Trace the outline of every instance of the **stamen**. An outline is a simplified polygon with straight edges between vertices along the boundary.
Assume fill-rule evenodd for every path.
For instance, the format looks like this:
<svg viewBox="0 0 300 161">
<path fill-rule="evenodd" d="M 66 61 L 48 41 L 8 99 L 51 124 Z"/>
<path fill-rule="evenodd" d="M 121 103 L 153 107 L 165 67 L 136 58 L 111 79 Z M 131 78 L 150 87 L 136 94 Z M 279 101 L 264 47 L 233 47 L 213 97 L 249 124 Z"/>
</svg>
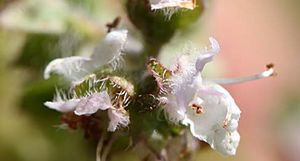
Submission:
<svg viewBox="0 0 300 161">
<path fill-rule="evenodd" d="M 228 119 L 225 119 L 223 123 L 223 127 L 225 130 L 228 126 L 228 122 L 229 123 Z"/>
<path fill-rule="evenodd" d="M 277 75 L 274 70 L 273 67 L 274 69 L 274 64 L 268 64 L 267 66 L 266 64 L 267 70 L 261 73 L 249 76 L 242 77 L 238 78 L 229 79 L 225 79 L 211 80 L 213 82 L 219 84 L 231 84 L 242 83 L 250 81 L 252 81 L 260 79 L 269 77 L 274 76 L 276 76 Z"/>
<path fill-rule="evenodd" d="M 197 112 L 195 113 L 200 114 L 204 113 L 204 110 L 202 106 L 201 105 L 193 104 L 192 103 L 192 108 Z"/>
</svg>

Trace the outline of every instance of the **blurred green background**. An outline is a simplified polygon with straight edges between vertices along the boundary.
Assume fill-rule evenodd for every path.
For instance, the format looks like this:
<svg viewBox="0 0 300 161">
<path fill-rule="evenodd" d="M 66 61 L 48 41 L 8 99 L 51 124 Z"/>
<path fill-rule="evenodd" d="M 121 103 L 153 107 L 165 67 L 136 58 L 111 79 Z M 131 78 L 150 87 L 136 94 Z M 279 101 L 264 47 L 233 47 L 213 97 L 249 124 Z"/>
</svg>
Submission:
<svg viewBox="0 0 300 161">
<path fill-rule="evenodd" d="M 265 64 L 273 62 L 278 73 L 277 77 L 244 84 L 225 87 L 230 91 L 243 112 L 240 124 L 241 141 L 237 156 L 233 157 L 224 157 L 213 151 L 208 149 L 198 152 L 196 160 L 213 161 L 217 160 L 254 161 L 299 161 L 300 141 L 300 88 L 299 84 L 300 78 L 300 2 L 296 0 L 264 0 L 206 1 L 203 15 L 185 31 L 176 33 L 169 43 L 162 48 L 162 53 L 160 57 L 166 65 L 171 65 L 172 61 L 181 50 L 188 40 L 195 45 L 203 46 L 209 36 L 215 36 L 222 48 L 220 56 L 207 69 L 205 75 L 217 77 L 233 77 L 261 72 Z M 58 127 L 60 120 L 60 113 L 50 110 L 43 106 L 43 102 L 52 99 L 55 87 L 59 81 L 55 78 L 46 81 L 42 79 L 42 71 L 50 60 L 59 57 L 90 54 L 97 43 L 106 32 L 105 25 L 120 15 L 122 20 L 120 26 L 129 29 L 129 33 L 138 37 L 136 30 L 126 17 L 125 1 L 91 0 L 0 0 L 0 161 L 32 161 L 95 160 L 95 143 L 84 139 L 82 132 L 65 130 Z M 126 158 L 128 152 L 119 155 Z"/>
</svg>

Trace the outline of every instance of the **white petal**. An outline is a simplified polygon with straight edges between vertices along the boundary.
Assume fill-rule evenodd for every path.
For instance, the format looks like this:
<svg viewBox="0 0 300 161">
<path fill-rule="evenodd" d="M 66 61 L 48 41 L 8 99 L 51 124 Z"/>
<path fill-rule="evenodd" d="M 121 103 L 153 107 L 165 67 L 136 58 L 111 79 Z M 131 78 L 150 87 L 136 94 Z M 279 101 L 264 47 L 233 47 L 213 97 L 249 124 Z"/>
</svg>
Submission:
<svg viewBox="0 0 300 161">
<path fill-rule="evenodd" d="M 109 63 L 110 64 L 115 68 L 118 64 L 117 64 L 120 59 L 122 59 L 122 53 L 127 37 L 128 30 L 116 30 L 116 31 L 112 31 L 108 33 L 104 39 L 94 51 L 93 55 L 91 57 L 95 66 L 98 67 Z"/>
<path fill-rule="evenodd" d="M 214 38 L 210 37 L 209 39 L 211 44 L 211 49 L 207 51 L 207 53 L 199 55 L 199 57 L 197 59 L 196 63 L 196 67 L 197 71 L 202 71 L 206 63 L 210 62 L 211 60 L 212 62 L 213 57 L 219 53 L 220 49 L 220 47 L 218 43 Z"/>
<path fill-rule="evenodd" d="M 215 147 L 224 146 L 226 145 L 218 145 L 222 143 L 218 137 L 221 133 L 224 139 L 225 135 L 219 131 L 224 131 L 228 133 L 236 131 L 237 125 L 240 115 L 240 111 L 233 99 L 227 91 L 219 85 L 210 83 L 212 84 L 203 84 L 204 90 L 200 89 L 192 102 L 197 102 L 198 97 L 204 101 L 200 105 L 203 109 L 203 113 L 197 114 L 193 108 L 187 108 L 186 118 L 183 120 L 183 124 L 190 125 L 190 129 L 193 135 L 199 139 L 207 142 L 214 148 L 219 151 L 220 150 Z M 232 152 L 228 152 L 228 156 L 232 154 Z M 224 150 L 219 152 L 224 153 Z"/>
<path fill-rule="evenodd" d="M 130 121 L 129 119 L 129 115 L 123 111 L 116 109 L 109 109 L 108 111 L 108 115 L 110 119 L 108 130 L 109 131 L 113 132 L 114 131 L 120 126 L 123 126 L 124 127 L 128 125 Z"/>
<path fill-rule="evenodd" d="M 52 61 L 48 64 L 44 71 L 44 78 L 47 79 L 49 78 L 51 73 L 61 74 L 62 75 L 67 79 L 72 81 L 73 80 L 77 80 L 84 77 L 86 75 L 90 73 L 92 69 L 91 62 L 90 58 L 81 57 L 77 56 L 72 56 L 74 57 L 59 58 Z"/>
<path fill-rule="evenodd" d="M 191 108 L 191 107 L 187 109 L 186 117 L 184 121 L 182 122 L 185 124 L 189 124 L 190 126 L 191 131 L 194 136 L 201 140 L 206 141 L 208 136 L 214 133 L 214 127 L 217 126 L 222 127 L 227 115 L 227 107 L 224 105 L 220 105 L 219 102 L 225 101 L 215 97 L 215 99 L 212 95 L 208 97 L 202 97 L 203 101 L 204 102 L 200 105 L 203 109 L 203 113 L 197 113 L 195 109 Z"/>
<path fill-rule="evenodd" d="M 169 119 L 170 120 L 175 123 L 177 123 L 185 118 L 186 112 L 190 102 L 193 98 L 194 95 L 198 88 L 198 86 L 202 84 L 202 79 L 200 74 L 196 75 L 198 76 L 194 76 L 193 77 L 194 73 L 189 73 L 183 74 L 179 73 L 177 74 L 171 78 L 173 88 L 171 93 L 166 96 L 167 100 L 164 110 Z"/>
<path fill-rule="evenodd" d="M 240 136 L 238 132 L 237 131 L 229 132 L 224 129 L 218 129 L 217 131 L 216 129 L 215 135 L 211 135 L 209 139 L 208 137 L 208 142 L 211 146 L 211 147 L 219 152 L 224 155 L 234 155 L 236 154 L 236 150 L 239 144 L 240 138 Z"/>
<path fill-rule="evenodd" d="M 174 123 L 178 123 L 182 120 L 183 120 L 185 115 L 186 109 L 185 107 L 181 107 L 177 105 L 176 98 L 174 95 L 170 95 L 167 97 L 160 97 L 159 99 L 160 103 L 164 104 L 164 111 L 167 118 Z"/>
<path fill-rule="evenodd" d="M 74 110 L 80 101 L 80 99 L 69 99 L 71 100 L 61 101 L 54 101 L 52 102 L 48 101 L 44 103 L 44 105 L 51 109 L 58 110 L 56 111 L 63 112 L 69 112 L 74 111 Z"/>
<path fill-rule="evenodd" d="M 64 77 L 71 81 L 75 81 L 81 79 L 88 74 L 90 74 L 100 67 L 106 64 L 111 64 L 115 68 L 118 64 L 118 63 L 122 58 L 122 52 L 127 36 L 127 30 L 119 30 L 117 31 L 113 31 L 107 34 L 103 41 L 101 43 L 95 50 L 91 58 L 82 57 L 78 56 L 69 57 L 56 59 L 50 62 L 47 66 L 44 72 L 44 78 L 47 79 L 49 78 L 51 73 L 55 73 L 64 75 Z"/>
<path fill-rule="evenodd" d="M 165 106 L 164 107 L 164 111 L 168 119 L 174 123 L 179 123 L 179 121 L 183 120 L 185 116 L 186 111 L 186 107 L 178 104 L 177 103 L 176 97 L 172 95 L 169 95 L 167 98 L 168 100 Z"/>
<path fill-rule="evenodd" d="M 172 89 L 175 93 L 180 90 L 182 89 L 185 90 L 186 86 L 190 85 L 194 80 L 193 80 L 195 75 L 197 74 L 196 71 L 195 65 L 193 60 L 191 60 L 191 56 L 186 54 L 185 54 L 178 57 L 176 65 L 175 70 L 173 70 L 173 74 L 171 78 L 170 79 Z M 191 92 L 190 90 L 189 92 Z"/>
<path fill-rule="evenodd" d="M 213 38 L 211 37 L 209 38 L 211 45 L 210 49 L 201 50 L 197 51 L 192 50 L 185 51 L 189 54 L 184 54 L 177 58 L 176 68 L 173 72 L 175 73 L 172 76 L 171 81 L 175 87 L 176 89 L 176 86 L 181 86 L 185 84 L 191 84 L 194 79 L 196 75 L 196 78 L 203 69 L 206 63 L 212 61 L 213 57 L 219 53 L 220 49 L 218 42 Z M 196 51 L 197 53 L 197 58 L 192 57 Z"/>
<path fill-rule="evenodd" d="M 197 75 L 199 76 L 194 77 L 190 77 L 195 79 L 194 80 L 189 78 L 179 81 L 177 81 L 181 79 L 177 79 L 175 82 L 173 77 L 172 79 L 173 83 L 173 91 L 166 96 L 167 100 L 164 111 L 165 111 L 168 117 L 172 122 L 177 123 L 185 118 L 186 112 L 190 102 L 193 98 L 194 95 L 197 90 L 198 84 L 200 84 L 202 81 L 201 75 Z"/>
<path fill-rule="evenodd" d="M 81 99 L 81 100 L 78 104 L 75 111 L 73 112 L 77 115 L 90 115 L 97 112 L 99 109 L 104 110 L 105 110 L 112 107 L 111 101 L 107 91 L 101 91 L 103 92 L 98 92 L 94 93 L 87 97 Z"/>
</svg>

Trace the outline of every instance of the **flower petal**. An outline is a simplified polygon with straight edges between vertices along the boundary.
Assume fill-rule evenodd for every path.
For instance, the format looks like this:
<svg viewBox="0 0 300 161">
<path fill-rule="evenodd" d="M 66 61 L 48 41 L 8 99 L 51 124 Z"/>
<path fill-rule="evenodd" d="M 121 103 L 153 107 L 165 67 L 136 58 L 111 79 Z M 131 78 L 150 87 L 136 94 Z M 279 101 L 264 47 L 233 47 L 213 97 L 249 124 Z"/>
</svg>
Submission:
<svg viewBox="0 0 300 161">
<path fill-rule="evenodd" d="M 104 110 L 105 110 L 112 107 L 111 100 L 106 90 L 101 92 L 98 92 L 94 93 L 89 96 L 85 98 L 82 98 L 80 102 L 78 104 L 74 112 L 77 115 L 90 115 L 97 112 L 99 109 Z"/>
<path fill-rule="evenodd" d="M 211 49 L 206 52 L 205 54 L 201 54 L 197 59 L 196 64 L 196 70 L 198 71 L 202 71 L 206 63 L 210 62 L 211 60 L 212 62 L 213 57 L 219 53 L 220 51 L 220 47 L 217 41 L 218 40 L 216 40 L 212 37 L 209 38 L 211 45 Z"/>
<path fill-rule="evenodd" d="M 175 123 L 179 123 L 180 121 L 184 119 L 186 111 L 186 107 L 185 106 L 181 106 L 177 104 L 177 101 L 175 96 L 169 95 L 171 96 L 166 97 L 167 101 L 164 103 L 166 103 L 164 107 L 164 111 L 166 115 L 169 120 Z"/>
<path fill-rule="evenodd" d="M 187 109 L 186 117 L 183 121 L 183 123 L 190 126 L 191 131 L 194 136 L 201 140 L 206 141 L 208 136 L 214 133 L 214 127 L 217 126 L 222 127 L 223 123 L 223 122 L 226 118 L 227 114 L 227 107 L 223 105 L 218 104 L 218 101 L 224 101 L 217 98 L 212 97 L 208 97 L 204 98 L 202 96 L 203 103 L 199 105 L 196 106 L 201 107 L 203 112 L 199 113 L 194 109 L 191 107 Z"/>
<path fill-rule="evenodd" d="M 65 78 L 71 81 L 80 79 L 91 72 L 92 68 L 91 62 L 90 58 L 88 58 L 77 56 L 72 56 L 74 57 L 59 58 L 52 61 L 48 64 L 44 71 L 44 78 L 47 79 L 49 78 L 51 73 L 55 73 L 63 75 Z"/>
<path fill-rule="evenodd" d="M 175 86 L 180 86 L 187 83 L 190 84 L 193 80 L 194 75 L 195 77 L 196 72 L 195 65 L 193 60 L 191 60 L 191 56 L 186 54 L 185 54 L 178 57 L 177 61 L 176 68 L 173 72 L 173 74 L 171 78 L 171 83 L 172 81 Z"/>
<path fill-rule="evenodd" d="M 44 71 L 44 78 L 47 79 L 49 78 L 51 73 L 62 74 L 66 78 L 71 81 L 76 81 L 93 72 L 98 68 L 106 64 L 111 64 L 115 68 L 117 67 L 118 63 L 122 58 L 121 56 L 127 36 L 127 30 L 119 30 L 117 31 L 113 31 L 107 34 L 103 41 L 101 43 L 95 50 L 91 58 L 85 57 L 76 56 L 63 58 L 59 58 L 54 60 L 49 63 Z"/>
<path fill-rule="evenodd" d="M 167 103 L 166 101 L 164 110 L 165 112 L 168 117 L 172 122 L 177 123 L 185 118 L 186 112 L 190 102 L 198 88 L 198 86 L 202 84 L 202 79 L 200 73 L 196 76 L 192 76 L 190 75 L 194 73 L 187 74 L 178 73 L 171 78 L 172 83 L 172 92 L 167 95 L 166 97 Z"/>
<path fill-rule="evenodd" d="M 240 136 L 238 132 L 237 131 L 229 132 L 224 129 L 218 129 L 217 131 L 216 129 L 215 135 L 210 136 L 210 137 L 207 142 L 211 145 L 211 147 L 219 152 L 224 155 L 234 155 L 236 154 L 236 150 L 239 144 L 240 138 Z"/>
<path fill-rule="evenodd" d="M 199 89 L 194 99 L 193 99 L 190 104 L 194 104 L 195 103 L 197 107 L 201 107 L 203 112 L 199 113 L 193 108 L 187 108 L 186 118 L 182 121 L 186 125 L 190 125 L 190 129 L 193 135 L 199 139 L 208 142 L 211 146 L 213 148 L 226 155 L 233 155 L 238 144 L 239 139 L 233 138 L 236 141 L 234 145 L 229 145 L 228 140 L 233 139 L 226 135 L 234 133 L 236 138 L 235 130 L 236 131 L 240 115 L 240 111 L 238 107 L 229 93 L 222 87 L 216 84 L 204 82 L 203 87 L 201 87 L 205 90 Z M 200 97 L 202 101 L 198 101 Z M 223 149 L 218 147 L 224 147 Z M 236 147 L 234 148 L 228 148 L 230 147 Z M 196 104 L 198 102 L 200 104 Z"/>
<path fill-rule="evenodd" d="M 108 131 L 114 132 L 112 131 L 114 131 L 120 126 L 127 126 L 129 124 L 130 120 L 129 121 L 129 116 L 126 111 L 116 109 L 112 108 L 108 110 L 108 115 L 110 119 L 109 125 L 108 127 Z"/>
<path fill-rule="evenodd" d="M 124 51 L 124 47 L 127 37 L 128 30 L 117 30 L 116 31 L 112 31 L 108 33 L 104 39 L 94 51 L 91 57 L 96 68 L 109 63 L 110 64 L 114 67 L 112 68 L 116 68 L 118 64 L 117 64 L 121 59 L 123 49 Z"/>
<path fill-rule="evenodd" d="M 74 110 L 79 102 L 80 102 L 80 99 L 69 99 L 71 100 L 63 101 L 52 101 L 54 102 L 49 101 L 45 102 L 44 105 L 51 109 L 58 110 L 56 111 L 63 112 L 70 112 Z"/>
</svg>

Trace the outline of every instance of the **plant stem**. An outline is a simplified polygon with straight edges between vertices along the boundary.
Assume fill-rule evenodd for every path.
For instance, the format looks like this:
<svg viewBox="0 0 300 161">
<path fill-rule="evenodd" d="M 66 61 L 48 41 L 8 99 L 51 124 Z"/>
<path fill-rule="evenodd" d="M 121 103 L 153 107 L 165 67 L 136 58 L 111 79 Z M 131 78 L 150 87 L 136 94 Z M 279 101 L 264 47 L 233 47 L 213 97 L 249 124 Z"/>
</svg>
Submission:
<svg viewBox="0 0 300 161">
<path fill-rule="evenodd" d="M 101 161 L 101 152 L 102 150 L 105 137 L 106 134 L 104 133 L 105 134 L 101 135 L 97 145 L 96 152 L 96 161 Z"/>
<path fill-rule="evenodd" d="M 106 145 L 104 150 L 103 151 L 102 157 L 102 161 L 106 161 L 108 155 L 115 140 L 115 138 L 113 134 L 112 135 L 109 140 L 108 144 Z"/>
</svg>

